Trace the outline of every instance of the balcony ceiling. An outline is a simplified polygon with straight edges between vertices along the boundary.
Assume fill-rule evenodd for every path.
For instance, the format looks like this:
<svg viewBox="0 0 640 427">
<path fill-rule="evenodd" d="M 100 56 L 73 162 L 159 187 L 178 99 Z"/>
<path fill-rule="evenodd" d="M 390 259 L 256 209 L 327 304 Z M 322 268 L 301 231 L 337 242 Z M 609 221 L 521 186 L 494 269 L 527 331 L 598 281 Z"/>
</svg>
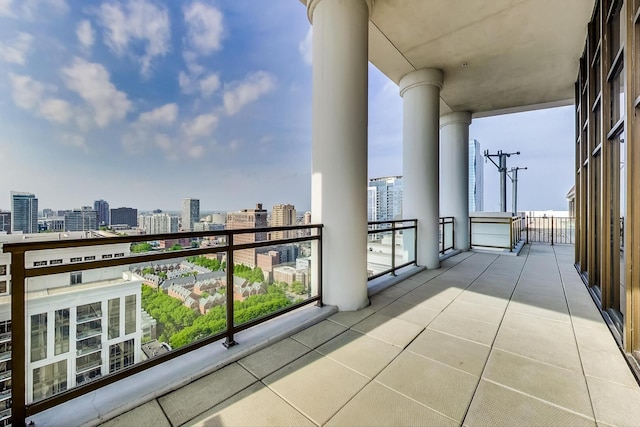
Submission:
<svg viewBox="0 0 640 427">
<path fill-rule="evenodd" d="M 549 106 L 569 105 L 573 102 L 575 82 L 589 22 L 594 6 L 594 0 L 376 0 L 370 23 L 370 61 L 396 84 L 402 76 L 416 69 L 434 67 L 444 71 L 445 80 L 441 95 L 441 113 L 453 111 L 470 111 L 477 117 L 509 112 L 522 111 Z"/>
</svg>

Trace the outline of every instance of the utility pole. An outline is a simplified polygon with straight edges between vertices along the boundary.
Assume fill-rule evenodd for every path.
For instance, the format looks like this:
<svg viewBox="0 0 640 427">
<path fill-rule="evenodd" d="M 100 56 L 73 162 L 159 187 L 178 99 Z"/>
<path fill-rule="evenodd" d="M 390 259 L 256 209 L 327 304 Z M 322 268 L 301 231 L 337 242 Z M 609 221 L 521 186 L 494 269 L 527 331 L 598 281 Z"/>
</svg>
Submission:
<svg viewBox="0 0 640 427">
<path fill-rule="evenodd" d="M 513 214 L 517 216 L 517 192 L 518 174 L 518 170 L 527 170 L 527 167 L 512 167 L 510 170 L 511 174 L 510 178 L 512 182 L 512 204 Z"/>
<path fill-rule="evenodd" d="M 500 212 L 506 212 L 506 187 L 507 167 L 507 163 L 506 159 L 512 155 L 520 155 L 520 151 L 513 153 L 504 153 L 501 149 L 495 154 L 489 154 L 488 150 L 485 150 L 484 154 L 485 158 L 487 158 L 497 167 L 500 174 Z M 496 163 L 491 157 L 498 157 L 498 163 Z"/>
</svg>

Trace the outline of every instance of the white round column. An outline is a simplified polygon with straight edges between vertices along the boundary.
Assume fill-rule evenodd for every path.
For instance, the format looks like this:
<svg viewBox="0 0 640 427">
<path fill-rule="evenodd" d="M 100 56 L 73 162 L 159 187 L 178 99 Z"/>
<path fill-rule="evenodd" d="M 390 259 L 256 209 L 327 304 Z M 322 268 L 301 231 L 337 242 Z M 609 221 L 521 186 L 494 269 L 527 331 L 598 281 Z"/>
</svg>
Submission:
<svg viewBox="0 0 640 427">
<path fill-rule="evenodd" d="M 400 81 L 400 94 L 403 99 L 403 218 L 418 218 L 417 263 L 431 269 L 438 268 L 440 264 L 439 256 L 439 114 L 440 90 L 443 84 L 443 73 L 437 69 L 420 69 L 405 75 Z"/>
<path fill-rule="evenodd" d="M 443 115 L 440 119 L 441 161 L 440 188 L 442 189 L 440 199 L 440 216 L 454 216 L 454 248 L 463 251 L 469 250 L 469 126 L 471 122 L 471 112 L 455 112 Z"/>
<path fill-rule="evenodd" d="M 311 204 L 313 223 L 324 223 L 322 263 L 324 302 L 330 305 L 337 305 L 340 310 L 356 310 L 368 306 L 367 279 L 367 183 L 368 69 L 368 23 L 373 1 L 359 0 L 308 0 L 308 16 L 313 25 L 313 45 L 312 199 Z"/>
</svg>

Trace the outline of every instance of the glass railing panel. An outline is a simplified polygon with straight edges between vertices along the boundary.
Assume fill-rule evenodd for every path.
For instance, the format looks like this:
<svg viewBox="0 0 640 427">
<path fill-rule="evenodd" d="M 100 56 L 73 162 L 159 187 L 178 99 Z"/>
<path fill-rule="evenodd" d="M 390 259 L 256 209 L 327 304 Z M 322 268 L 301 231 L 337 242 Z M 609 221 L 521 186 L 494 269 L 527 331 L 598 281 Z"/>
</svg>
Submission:
<svg viewBox="0 0 640 427">
<path fill-rule="evenodd" d="M 392 268 L 392 241 L 393 231 L 382 231 L 386 228 L 382 225 L 373 226 L 373 230 L 376 230 L 375 234 L 369 234 L 369 239 L 367 243 L 367 272 L 368 276 L 374 276 L 389 270 Z"/>
<path fill-rule="evenodd" d="M 282 312 L 319 300 L 321 286 L 319 282 L 320 227 L 315 226 L 304 229 L 292 228 L 277 240 L 240 243 L 255 247 L 234 251 L 237 265 L 242 265 L 240 252 L 250 249 L 258 256 L 249 270 L 240 266 L 227 284 L 228 245 L 235 237 L 235 231 L 198 232 L 157 236 L 147 235 L 108 239 L 87 239 L 69 242 L 63 240 L 41 243 L 16 252 L 25 268 L 12 271 L 24 290 L 24 306 L 25 320 L 23 334 L 11 335 L 10 297 L 0 295 L 0 304 L 7 305 L 5 320 L 0 320 L 0 364 L 7 379 L 24 383 L 27 406 L 36 413 L 54 404 L 50 397 L 63 393 L 69 396 L 76 396 L 99 387 L 106 376 L 125 377 L 124 369 L 142 370 L 168 359 L 162 356 L 174 351 L 184 353 L 215 341 L 233 344 L 233 334 Z M 29 374 L 11 379 L 12 346 L 16 341 L 24 345 L 24 365 L 17 366 Z M 235 326 L 227 323 L 229 302 L 235 309 Z M 264 266 L 260 281 L 255 270 Z M 292 280 L 288 279 L 289 268 L 294 270 Z M 236 276 L 247 282 L 235 284 Z M 10 336 L 11 340 L 2 341 L 2 334 Z"/>
</svg>

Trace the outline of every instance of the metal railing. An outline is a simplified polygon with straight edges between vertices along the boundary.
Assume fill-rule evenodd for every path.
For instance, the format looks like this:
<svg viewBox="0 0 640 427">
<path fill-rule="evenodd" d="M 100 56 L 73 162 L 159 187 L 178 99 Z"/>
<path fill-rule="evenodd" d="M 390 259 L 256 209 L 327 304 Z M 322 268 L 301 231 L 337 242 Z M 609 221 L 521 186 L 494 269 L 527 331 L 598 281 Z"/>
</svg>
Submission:
<svg viewBox="0 0 640 427">
<path fill-rule="evenodd" d="M 495 249 L 507 249 L 511 252 L 522 239 L 523 224 L 521 216 L 512 216 L 510 217 L 470 217 L 469 238 L 471 248 L 476 247 Z M 474 231 L 474 225 L 476 226 Z"/>
<path fill-rule="evenodd" d="M 228 348 L 238 343 L 233 339 L 235 334 L 311 303 L 322 305 L 322 225 L 306 225 L 302 226 L 273 227 L 245 229 L 129 236 L 89 239 L 75 239 L 4 244 L 3 251 L 11 254 L 12 264 L 11 314 L 12 318 L 12 426 L 23 426 L 27 417 L 113 383 L 167 361 L 223 339 L 223 345 Z M 26 317 L 27 313 L 26 288 L 27 279 L 57 274 L 112 267 L 119 267 L 139 263 L 146 263 L 223 252 L 226 257 L 226 322 L 224 330 L 158 356 L 133 365 L 35 402 L 27 402 L 27 346 Z M 290 305 L 255 319 L 237 325 L 234 320 L 234 294 L 233 289 L 234 267 L 234 251 L 297 243 L 316 242 L 314 273 L 316 294 L 301 301 L 297 300 Z M 58 264 L 44 267 L 26 266 L 25 253 L 70 248 L 93 248 L 108 245 L 179 239 L 199 239 L 212 237 L 226 239 L 223 245 L 179 250 L 155 251 L 122 257 Z M 243 234 L 268 233 L 299 230 L 305 236 L 247 243 L 234 243 L 234 237 Z M 402 227 L 398 230 L 412 227 Z"/>
<path fill-rule="evenodd" d="M 387 274 L 395 275 L 396 271 L 409 265 L 416 264 L 417 244 L 417 219 L 402 219 L 404 220 L 380 221 L 372 221 L 368 222 L 368 236 L 381 235 L 391 233 L 391 238 L 390 267 L 367 277 L 369 281 Z M 412 250 L 406 247 L 402 247 L 407 254 L 413 253 L 412 257 L 409 256 L 406 261 L 399 264 L 396 263 L 396 242 L 398 233 L 402 233 L 403 239 L 403 244 L 408 244 L 404 238 L 407 230 L 413 230 Z M 409 222 L 411 225 L 404 225 Z"/>
<path fill-rule="evenodd" d="M 526 243 L 535 242 L 550 243 L 551 245 L 558 244 L 575 244 L 575 217 L 534 217 L 526 216 Z"/>
<path fill-rule="evenodd" d="M 440 248 L 439 250 L 440 254 L 445 254 L 446 251 L 454 249 L 455 235 L 455 222 L 454 217 L 448 216 L 450 217 L 439 217 L 439 240 Z"/>
</svg>

